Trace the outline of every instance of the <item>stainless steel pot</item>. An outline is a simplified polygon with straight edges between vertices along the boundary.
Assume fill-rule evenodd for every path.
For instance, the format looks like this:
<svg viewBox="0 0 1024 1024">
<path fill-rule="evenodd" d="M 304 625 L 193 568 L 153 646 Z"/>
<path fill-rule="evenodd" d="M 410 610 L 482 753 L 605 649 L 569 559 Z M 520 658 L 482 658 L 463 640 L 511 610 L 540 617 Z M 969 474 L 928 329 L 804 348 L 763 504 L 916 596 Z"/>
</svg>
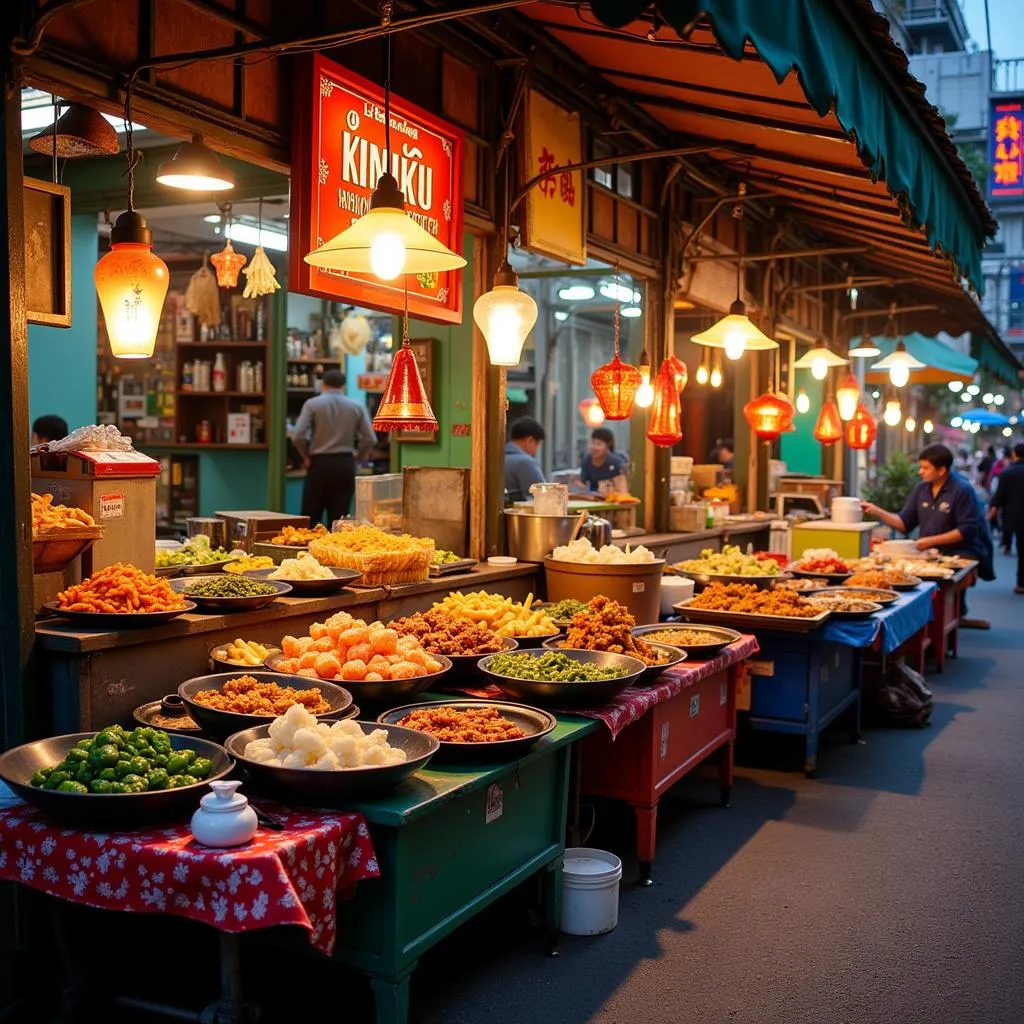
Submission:
<svg viewBox="0 0 1024 1024">
<path fill-rule="evenodd" d="M 558 546 L 568 543 L 578 519 L 578 515 L 554 516 L 536 515 L 529 511 L 517 509 L 505 509 L 508 553 L 521 561 L 539 563 Z"/>
<path fill-rule="evenodd" d="M 600 548 L 612 542 L 612 525 L 607 519 L 594 515 L 589 515 L 585 521 L 578 536 L 588 539 L 595 548 Z"/>
</svg>

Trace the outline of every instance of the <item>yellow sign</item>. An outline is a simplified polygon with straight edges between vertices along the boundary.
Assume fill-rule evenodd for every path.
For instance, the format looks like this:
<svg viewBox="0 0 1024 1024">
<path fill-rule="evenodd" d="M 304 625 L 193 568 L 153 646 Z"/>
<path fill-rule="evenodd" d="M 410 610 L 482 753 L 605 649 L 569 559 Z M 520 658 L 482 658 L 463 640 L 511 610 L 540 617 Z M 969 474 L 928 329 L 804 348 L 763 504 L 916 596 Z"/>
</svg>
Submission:
<svg viewBox="0 0 1024 1024">
<path fill-rule="evenodd" d="M 558 169 L 582 162 L 582 136 L 579 114 L 564 110 L 540 94 L 531 90 L 526 104 L 523 158 L 525 162 L 523 180 L 529 181 L 541 174 L 546 175 L 527 193 L 522 221 L 523 246 L 529 250 L 567 263 L 582 265 L 586 263 L 585 209 L 586 187 L 582 172 Z"/>
</svg>

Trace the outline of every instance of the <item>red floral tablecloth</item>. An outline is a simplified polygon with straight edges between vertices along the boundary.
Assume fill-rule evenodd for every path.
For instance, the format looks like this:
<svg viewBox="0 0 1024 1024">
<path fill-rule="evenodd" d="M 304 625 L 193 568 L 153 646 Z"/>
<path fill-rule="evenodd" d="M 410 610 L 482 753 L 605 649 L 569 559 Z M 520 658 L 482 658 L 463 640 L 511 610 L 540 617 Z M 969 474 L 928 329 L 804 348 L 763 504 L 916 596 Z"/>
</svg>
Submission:
<svg viewBox="0 0 1024 1024">
<path fill-rule="evenodd" d="M 0 811 L 0 878 L 21 883 L 63 899 L 103 909 L 171 913 L 199 920 L 225 932 L 240 932 L 281 925 L 298 925 L 308 930 L 311 944 L 330 956 L 336 941 L 336 900 L 358 882 L 380 874 L 366 821 L 360 814 L 291 810 L 268 804 L 266 810 L 286 827 L 282 832 L 261 828 L 251 843 L 229 850 L 204 848 L 193 841 L 188 823 L 121 833 L 92 832 L 56 825 L 29 804 L 19 803 Z"/>
<path fill-rule="evenodd" d="M 714 658 L 706 661 L 684 661 L 680 666 L 668 669 L 651 685 L 627 688 L 605 705 L 590 709 L 566 708 L 562 712 L 603 721 L 614 738 L 628 725 L 642 717 L 650 709 L 669 700 L 706 678 L 757 653 L 759 649 L 758 640 L 752 635 L 744 635 Z M 475 687 L 458 687 L 457 691 L 485 699 L 503 699 L 502 691 L 495 685 Z"/>
</svg>

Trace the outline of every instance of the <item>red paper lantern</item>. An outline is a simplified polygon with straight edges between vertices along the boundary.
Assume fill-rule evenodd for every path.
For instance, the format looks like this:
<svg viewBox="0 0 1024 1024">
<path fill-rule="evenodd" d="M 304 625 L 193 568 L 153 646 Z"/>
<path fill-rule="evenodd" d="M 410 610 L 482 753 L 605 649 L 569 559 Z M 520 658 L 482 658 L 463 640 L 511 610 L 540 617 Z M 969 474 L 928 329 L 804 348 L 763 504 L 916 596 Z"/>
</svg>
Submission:
<svg viewBox="0 0 1024 1024">
<path fill-rule="evenodd" d="M 600 404 L 596 398 L 591 398 L 582 400 L 578 404 L 578 409 L 586 424 L 590 428 L 596 428 L 601 426 L 606 420 L 605 414 Z"/>
<path fill-rule="evenodd" d="M 821 409 L 814 431 L 814 438 L 824 445 L 832 445 L 843 438 L 843 424 L 834 398 L 830 395 Z"/>
<path fill-rule="evenodd" d="M 406 337 L 395 356 L 373 424 L 374 430 L 381 432 L 404 430 L 420 432 L 436 432 L 439 428 L 426 395 L 414 354 Z"/>
<path fill-rule="evenodd" d="M 767 441 L 775 441 L 791 425 L 795 411 L 790 401 L 769 391 L 744 405 L 744 415 L 751 428 L 760 439 Z"/>
<path fill-rule="evenodd" d="M 870 448 L 877 436 L 877 425 L 873 417 L 864 404 L 860 402 L 853 417 L 845 426 L 845 443 L 851 450 L 865 450 Z"/>
<path fill-rule="evenodd" d="M 612 361 L 594 371 L 591 377 L 591 383 L 596 396 L 608 420 L 627 420 L 632 412 L 635 395 L 642 382 L 642 375 L 637 368 L 621 361 L 617 349 Z"/>
<path fill-rule="evenodd" d="M 677 391 L 680 395 L 688 383 L 688 372 L 686 363 L 673 354 L 668 357 L 667 361 L 671 366 L 674 373 Z"/>
<path fill-rule="evenodd" d="M 654 383 L 654 400 L 651 407 L 650 421 L 646 438 L 659 447 L 672 447 L 682 439 L 681 420 L 681 409 L 678 391 L 676 385 L 676 372 L 667 360 L 660 367 Z"/>
</svg>

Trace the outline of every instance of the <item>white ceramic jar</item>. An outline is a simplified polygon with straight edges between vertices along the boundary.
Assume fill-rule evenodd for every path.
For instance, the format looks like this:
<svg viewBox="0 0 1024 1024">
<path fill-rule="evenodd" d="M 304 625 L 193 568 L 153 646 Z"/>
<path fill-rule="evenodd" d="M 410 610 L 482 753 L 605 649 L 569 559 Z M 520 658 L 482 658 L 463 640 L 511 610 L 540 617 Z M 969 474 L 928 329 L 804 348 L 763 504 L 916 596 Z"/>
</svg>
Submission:
<svg viewBox="0 0 1024 1024">
<path fill-rule="evenodd" d="M 212 847 L 229 847 L 240 846 L 252 840 L 258 828 L 258 820 L 255 810 L 250 806 L 246 797 L 237 791 L 241 784 L 239 781 L 216 781 L 210 783 L 211 792 L 202 797 L 199 809 L 192 815 L 191 830 L 196 841 L 202 845 Z"/>
</svg>

